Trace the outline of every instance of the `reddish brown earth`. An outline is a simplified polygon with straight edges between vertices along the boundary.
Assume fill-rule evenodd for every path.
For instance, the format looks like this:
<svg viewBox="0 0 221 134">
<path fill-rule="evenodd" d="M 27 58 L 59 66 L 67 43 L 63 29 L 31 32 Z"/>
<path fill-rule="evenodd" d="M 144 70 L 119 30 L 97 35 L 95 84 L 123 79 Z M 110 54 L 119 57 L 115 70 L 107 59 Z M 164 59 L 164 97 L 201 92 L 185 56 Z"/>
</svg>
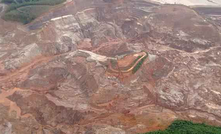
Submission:
<svg viewBox="0 0 221 134">
<path fill-rule="evenodd" d="M 148 57 L 148 54 L 145 52 L 140 52 L 136 53 L 130 53 L 117 58 L 116 60 L 110 60 L 108 61 L 108 65 L 106 70 L 106 74 L 112 76 L 116 77 L 117 78 L 122 81 L 125 81 L 125 79 L 130 78 L 135 72 L 132 70 L 136 68 L 136 66 L 142 61 L 140 60 L 144 60 L 144 63 L 148 61 L 145 57 Z"/>
<path fill-rule="evenodd" d="M 157 5 L 140 0 L 76 0 L 65 4 L 40 17 L 26 26 L 12 22 L 6 22 L 0 18 L 0 133 L 5 134 L 129 134 L 141 133 L 166 128 L 174 119 L 184 119 L 221 126 L 221 71 L 220 18 L 209 14 L 204 14 L 188 7 L 177 5 Z M 110 75 L 108 64 L 110 60 L 125 56 L 119 63 L 120 67 L 124 67 L 130 64 L 135 58 L 129 55 L 142 51 L 148 52 L 149 56 L 141 67 L 135 74 L 129 73 L 125 79 L 116 75 Z"/>
</svg>

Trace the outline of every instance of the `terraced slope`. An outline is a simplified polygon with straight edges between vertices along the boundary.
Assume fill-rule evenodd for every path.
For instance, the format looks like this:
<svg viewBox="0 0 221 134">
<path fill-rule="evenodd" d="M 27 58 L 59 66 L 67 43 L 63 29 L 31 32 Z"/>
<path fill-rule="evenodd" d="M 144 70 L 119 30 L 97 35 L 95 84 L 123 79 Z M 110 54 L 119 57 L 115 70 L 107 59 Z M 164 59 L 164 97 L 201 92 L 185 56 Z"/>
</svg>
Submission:
<svg viewBox="0 0 221 134">
<path fill-rule="evenodd" d="M 109 62 L 111 63 L 109 67 L 111 71 L 118 73 L 127 73 L 132 71 L 134 73 L 138 70 L 147 57 L 148 57 L 148 53 L 144 52 L 142 52 L 138 54 L 142 56 L 139 56 L 126 67 L 119 67 L 117 60 L 115 63 L 114 62 L 114 61 Z M 113 66 L 113 64 L 117 64 L 114 66 L 116 66 L 115 68 L 111 67 Z"/>
</svg>

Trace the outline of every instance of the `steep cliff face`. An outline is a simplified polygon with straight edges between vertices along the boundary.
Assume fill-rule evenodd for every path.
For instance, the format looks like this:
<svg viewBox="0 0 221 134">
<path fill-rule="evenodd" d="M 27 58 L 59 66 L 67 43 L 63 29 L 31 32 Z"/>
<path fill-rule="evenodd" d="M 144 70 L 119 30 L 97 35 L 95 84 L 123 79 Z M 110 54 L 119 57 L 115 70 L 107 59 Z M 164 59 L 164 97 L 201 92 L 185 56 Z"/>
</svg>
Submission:
<svg viewBox="0 0 221 134">
<path fill-rule="evenodd" d="M 174 120 L 178 118 L 201 122 L 205 122 L 216 125 L 221 125 L 221 56 L 219 15 L 214 16 L 185 6 L 177 5 L 160 5 L 149 3 L 145 1 L 126 1 L 76 0 L 68 3 L 42 16 L 27 26 L 0 20 L 0 126 L 0 132 L 6 133 L 27 134 L 33 133 L 38 134 L 118 134 L 135 134 L 165 128 Z M 141 67 L 134 73 L 123 74 L 121 70 L 113 72 L 109 67 L 111 61 L 118 61 L 115 69 L 126 67 L 136 63 L 136 59 L 140 53 L 147 52 L 149 56 L 144 61 Z"/>
</svg>

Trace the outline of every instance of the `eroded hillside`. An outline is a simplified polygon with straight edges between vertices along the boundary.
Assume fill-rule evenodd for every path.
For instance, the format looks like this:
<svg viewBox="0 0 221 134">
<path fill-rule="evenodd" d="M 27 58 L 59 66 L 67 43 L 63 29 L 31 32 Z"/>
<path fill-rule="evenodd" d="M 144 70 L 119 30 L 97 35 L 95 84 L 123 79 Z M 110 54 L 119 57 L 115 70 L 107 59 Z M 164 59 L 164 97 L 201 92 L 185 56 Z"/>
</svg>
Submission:
<svg viewBox="0 0 221 134">
<path fill-rule="evenodd" d="M 184 119 L 221 126 L 221 73 L 220 16 L 206 13 L 199 10 L 179 5 L 159 5 L 140 0 L 76 0 L 67 3 L 41 16 L 31 23 L 26 25 L 0 20 L 0 132 L 20 134 L 77 134 L 132 134 L 141 133 L 166 128 L 174 119 Z M 138 64 L 139 68 L 134 71 Z"/>
</svg>

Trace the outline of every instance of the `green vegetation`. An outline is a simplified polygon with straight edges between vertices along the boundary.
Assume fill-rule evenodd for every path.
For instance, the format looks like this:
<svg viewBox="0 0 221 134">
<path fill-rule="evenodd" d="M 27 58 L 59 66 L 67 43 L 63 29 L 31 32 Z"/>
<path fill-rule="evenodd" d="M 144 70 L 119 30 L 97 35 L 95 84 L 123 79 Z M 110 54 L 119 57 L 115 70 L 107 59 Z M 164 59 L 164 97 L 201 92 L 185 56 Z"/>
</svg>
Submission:
<svg viewBox="0 0 221 134">
<path fill-rule="evenodd" d="M 133 65 L 143 56 L 139 56 L 133 61 L 132 65 Z"/>
<path fill-rule="evenodd" d="M 145 134 L 221 134 L 221 127 L 210 126 L 205 124 L 193 123 L 189 121 L 188 121 L 177 120 L 173 122 L 166 130 L 162 131 L 161 130 L 159 131 L 151 132 Z"/>
<path fill-rule="evenodd" d="M 2 0 L 2 2 L 8 4 L 9 6 L 5 13 L 3 17 L 3 19 L 12 21 L 16 21 L 20 22 L 24 24 L 26 24 L 30 22 L 42 14 L 46 12 L 53 6 L 64 2 L 66 0 Z"/>
<path fill-rule="evenodd" d="M 43 13 L 47 11 L 51 7 L 47 6 L 30 6 L 28 7 L 22 7 L 21 6 L 20 11 L 14 10 L 8 12 L 7 11 L 3 17 L 3 19 L 12 21 L 23 22 L 21 23 L 26 24 L 30 22 L 39 16 Z"/>
<path fill-rule="evenodd" d="M 133 68 L 132 73 L 136 73 L 142 65 L 145 60 L 148 56 L 148 53 L 146 53 L 147 55 L 140 60 L 137 65 Z M 139 61 L 140 57 L 139 57 L 135 60 L 136 63 L 138 59 Z"/>
</svg>

